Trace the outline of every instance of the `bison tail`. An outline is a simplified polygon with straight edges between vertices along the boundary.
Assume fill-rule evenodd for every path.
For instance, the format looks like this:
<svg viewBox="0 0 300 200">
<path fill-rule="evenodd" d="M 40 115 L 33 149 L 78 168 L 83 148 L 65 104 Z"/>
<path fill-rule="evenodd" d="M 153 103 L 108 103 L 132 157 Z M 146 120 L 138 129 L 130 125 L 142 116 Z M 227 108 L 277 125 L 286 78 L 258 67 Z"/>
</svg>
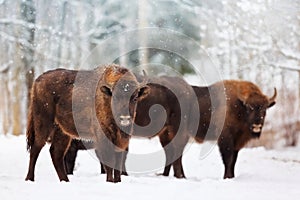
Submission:
<svg viewBox="0 0 300 200">
<path fill-rule="evenodd" d="M 34 143 L 35 138 L 34 123 L 31 106 L 30 107 L 28 115 L 28 118 L 26 134 L 27 142 L 27 149 L 29 152 Z"/>
</svg>

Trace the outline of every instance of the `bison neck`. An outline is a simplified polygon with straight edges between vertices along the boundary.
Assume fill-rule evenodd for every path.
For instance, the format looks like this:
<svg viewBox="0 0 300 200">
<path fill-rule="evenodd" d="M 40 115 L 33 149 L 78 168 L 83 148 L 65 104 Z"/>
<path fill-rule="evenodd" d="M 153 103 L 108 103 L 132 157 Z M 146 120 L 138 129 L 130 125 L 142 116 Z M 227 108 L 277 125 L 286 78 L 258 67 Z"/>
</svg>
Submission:
<svg viewBox="0 0 300 200">
<path fill-rule="evenodd" d="M 98 131 L 99 136 L 98 138 L 99 140 L 108 139 L 107 142 L 111 142 L 115 147 L 116 152 L 117 151 L 122 151 L 127 149 L 129 144 L 129 140 L 130 136 L 122 131 L 120 129 L 116 123 L 114 119 L 111 107 L 111 99 L 108 97 L 101 95 L 103 94 L 97 95 L 96 93 L 96 100 L 95 104 L 96 112 L 96 116 L 100 125 L 101 130 Z"/>
</svg>

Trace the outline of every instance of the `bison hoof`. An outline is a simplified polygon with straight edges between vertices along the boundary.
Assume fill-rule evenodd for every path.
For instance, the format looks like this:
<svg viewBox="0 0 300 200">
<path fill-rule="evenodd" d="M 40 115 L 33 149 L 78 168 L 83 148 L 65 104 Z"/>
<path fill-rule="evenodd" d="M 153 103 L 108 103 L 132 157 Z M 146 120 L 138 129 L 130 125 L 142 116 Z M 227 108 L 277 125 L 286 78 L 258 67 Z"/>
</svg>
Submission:
<svg viewBox="0 0 300 200">
<path fill-rule="evenodd" d="M 107 179 L 106 182 L 114 183 L 118 183 L 121 182 L 121 179 Z"/>
<path fill-rule="evenodd" d="M 108 178 L 107 177 L 106 182 L 109 182 L 114 183 L 115 182 L 113 178 Z"/>
<path fill-rule="evenodd" d="M 128 176 L 128 173 L 124 171 L 123 173 L 122 171 L 122 175 L 127 176 Z"/>
<path fill-rule="evenodd" d="M 30 181 L 34 182 L 34 178 L 28 177 L 27 178 L 26 176 L 25 181 Z"/>
<path fill-rule="evenodd" d="M 118 183 L 121 182 L 121 179 L 116 179 L 115 178 L 114 183 Z"/>
<path fill-rule="evenodd" d="M 223 179 L 230 179 L 234 178 L 234 175 L 230 175 L 232 174 L 228 175 L 224 175 Z"/>
<path fill-rule="evenodd" d="M 176 178 L 181 179 L 186 178 L 184 174 L 180 174 L 178 175 L 174 175 Z"/>
<path fill-rule="evenodd" d="M 71 170 L 66 170 L 67 175 L 73 175 L 73 171 Z"/>
<path fill-rule="evenodd" d="M 158 173 L 155 175 L 160 176 L 169 176 L 169 174 L 163 173 Z"/>
<path fill-rule="evenodd" d="M 60 182 L 69 182 L 69 179 L 61 179 Z"/>
</svg>

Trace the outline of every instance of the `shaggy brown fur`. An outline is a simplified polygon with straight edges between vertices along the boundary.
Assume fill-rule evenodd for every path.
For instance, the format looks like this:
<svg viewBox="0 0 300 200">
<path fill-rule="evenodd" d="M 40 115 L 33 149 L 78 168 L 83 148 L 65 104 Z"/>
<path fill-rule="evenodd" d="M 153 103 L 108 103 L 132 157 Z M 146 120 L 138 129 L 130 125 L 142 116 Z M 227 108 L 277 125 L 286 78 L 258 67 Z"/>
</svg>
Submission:
<svg viewBox="0 0 300 200">
<path fill-rule="evenodd" d="M 205 140 L 217 139 L 218 144 L 225 168 L 224 178 L 234 178 L 234 169 L 239 150 L 245 146 L 247 142 L 253 138 L 259 138 L 262 130 L 267 108 L 272 107 L 275 103 L 276 93 L 276 89 L 273 97 L 269 98 L 263 94 L 259 88 L 255 84 L 245 81 L 228 80 L 216 83 L 208 87 L 199 87 L 193 86 L 194 90 L 197 95 L 200 108 L 200 116 L 199 127 L 195 139 L 197 142 L 201 143 Z"/>
<path fill-rule="evenodd" d="M 135 76 L 126 69 L 115 65 L 111 65 L 106 67 L 99 67 L 93 70 L 85 71 L 78 71 L 59 69 L 46 72 L 37 78 L 34 83 L 32 89 L 31 104 L 28 117 L 27 140 L 28 149 L 30 152 L 30 159 L 28 172 L 26 180 L 34 181 L 34 172 L 36 161 L 41 150 L 49 138 L 51 138 L 51 144 L 50 151 L 52 160 L 60 181 L 69 181 L 65 169 L 63 161 L 64 156 L 70 144 L 72 138 L 82 138 L 96 141 L 96 148 L 99 153 L 99 158 L 105 165 L 105 169 L 107 173 L 107 181 L 112 182 L 121 182 L 120 173 L 122 160 L 124 156 L 124 151 L 127 149 L 130 136 L 126 133 L 130 132 L 134 115 L 136 102 L 148 94 L 148 87 L 142 86 L 138 83 Z M 121 130 L 119 124 L 124 122 L 122 116 L 131 116 L 130 123 L 126 123 L 126 127 Z M 130 96 L 125 98 L 125 93 Z M 127 85 L 125 91 L 123 85 Z M 127 100 L 130 99 L 129 106 Z M 113 101 L 114 98 L 119 99 Z"/>
</svg>

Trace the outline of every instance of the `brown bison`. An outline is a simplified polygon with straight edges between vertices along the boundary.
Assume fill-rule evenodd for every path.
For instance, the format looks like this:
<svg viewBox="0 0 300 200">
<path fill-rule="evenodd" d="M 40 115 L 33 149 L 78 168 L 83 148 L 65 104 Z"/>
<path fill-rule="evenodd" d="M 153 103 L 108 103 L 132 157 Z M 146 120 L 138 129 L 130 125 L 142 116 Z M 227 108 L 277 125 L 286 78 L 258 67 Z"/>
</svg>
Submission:
<svg viewBox="0 0 300 200">
<path fill-rule="evenodd" d="M 174 97 L 169 96 L 160 100 L 154 99 L 150 101 L 151 97 L 159 96 L 158 94 L 149 96 L 141 101 L 137 108 L 137 114 L 136 123 L 138 124 L 145 120 L 144 109 L 148 110 L 146 101 L 172 107 L 172 116 L 189 116 L 186 118 L 188 125 L 188 131 L 185 130 L 184 133 L 188 132 L 197 142 L 201 143 L 205 140 L 217 139 L 219 147 L 225 168 L 224 178 L 234 178 L 234 168 L 239 150 L 245 146 L 247 142 L 253 138 L 259 138 L 263 126 L 267 108 L 272 107 L 275 103 L 276 94 L 276 89 L 273 97 L 269 98 L 263 94 L 257 86 L 250 82 L 244 81 L 229 80 L 216 83 L 208 87 L 202 87 L 192 86 L 197 98 L 196 102 L 190 95 L 184 94 L 187 96 L 186 101 L 190 101 L 191 108 L 185 109 L 191 113 L 180 113 L 180 109 L 174 109 Z M 182 151 L 188 141 L 185 137 L 177 138 L 181 141 L 174 141 L 174 136 L 170 135 L 173 131 L 168 131 L 159 135 L 162 146 L 164 146 L 172 141 L 171 147 L 163 149 L 166 151 L 167 163 L 163 175 L 168 176 L 170 171 L 171 165 L 173 165 L 174 173 L 175 177 L 184 177 L 184 172 L 182 166 L 181 157 Z M 176 129 L 180 121 L 176 118 L 170 119 L 171 127 Z M 177 154 L 175 159 L 171 156 L 174 151 L 181 154 Z M 175 85 L 178 81 L 166 78 Z M 196 112 L 200 110 L 200 118 Z M 175 162 L 167 162 L 172 159 Z M 197 125 L 197 119 L 199 122 Z"/>
<path fill-rule="evenodd" d="M 149 91 L 148 87 L 138 82 L 136 78 L 128 69 L 120 67 L 116 65 L 111 65 L 104 67 L 99 67 L 93 70 L 79 71 L 60 69 L 49 71 L 43 74 L 36 79 L 33 85 L 32 90 L 31 103 L 28 117 L 27 138 L 27 143 L 30 154 L 29 168 L 26 180 L 34 181 L 34 172 L 36 161 L 41 150 L 50 137 L 51 141 L 50 153 L 52 160 L 60 181 L 69 181 L 65 169 L 63 160 L 72 138 L 82 138 L 95 141 L 98 154 L 100 160 L 104 165 L 107 175 L 107 182 L 121 182 L 120 172 L 125 151 L 128 147 L 130 135 L 135 114 L 136 103 L 147 95 Z"/>
<path fill-rule="evenodd" d="M 178 178 L 184 178 L 185 176 L 182 167 L 182 153 L 189 139 L 189 133 L 196 132 L 198 123 L 193 123 L 194 120 L 198 121 L 199 117 L 199 109 L 191 106 L 191 102 L 197 101 L 197 97 L 191 86 L 187 84 L 184 80 L 178 77 L 171 77 L 164 76 L 157 78 L 153 78 L 148 85 L 151 89 L 151 94 L 139 102 L 138 101 L 135 123 L 138 127 L 134 127 L 133 136 L 144 137 L 150 138 L 158 135 L 166 156 L 166 166 L 171 166 L 173 164 L 174 176 Z M 164 109 L 159 109 L 159 108 L 151 110 L 154 105 L 159 105 Z M 161 126 L 161 122 L 165 122 L 159 131 L 154 129 Z M 166 175 L 170 173 L 165 172 L 161 175 Z M 138 128 L 142 126 L 142 129 Z M 188 125 L 190 125 L 190 130 Z"/>
<path fill-rule="evenodd" d="M 260 137 L 264 122 L 267 108 L 271 107 L 275 104 L 276 92 L 276 88 L 273 97 L 269 98 L 262 93 L 258 86 L 250 82 L 234 80 L 228 80 L 216 83 L 208 87 L 202 87 L 192 86 L 198 98 L 198 104 L 193 105 L 197 107 L 199 104 L 200 112 L 200 117 L 198 129 L 196 136 L 194 137 L 197 142 L 201 143 L 205 140 L 217 139 L 217 141 L 225 168 L 224 178 L 234 178 L 234 169 L 239 150 L 245 146 L 247 142 L 254 138 L 258 138 Z M 170 170 L 168 165 L 165 169 L 166 174 Z"/>
<path fill-rule="evenodd" d="M 137 103 L 135 123 L 133 129 L 132 136 L 150 138 L 158 136 L 166 154 L 166 165 L 170 167 L 173 163 L 174 169 L 174 176 L 178 178 L 184 178 L 185 176 L 181 164 L 182 154 L 185 146 L 189 138 L 189 134 L 187 124 L 189 116 L 193 116 L 196 121 L 199 117 L 194 117 L 199 113 L 199 109 L 195 109 L 191 110 L 191 101 L 197 101 L 196 94 L 192 95 L 193 92 L 192 87 L 187 84 L 183 79 L 176 77 L 168 77 L 164 76 L 162 77 L 149 79 L 147 85 L 150 89 L 150 94 Z M 69 151 L 67 152 L 65 160 L 67 168 L 73 169 L 77 151 L 82 149 L 92 147 L 85 141 L 74 141 L 71 145 Z M 197 129 L 197 123 L 194 123 L 194 133 Z M 164 172 L 163 175 L 168 175 L 169 173 Z M 123 164 L 123 168 L 125 171 L 125 165 Z M 155 107 L 155 105 L 159 105 L 159 107 Z M 73 173 L 72 169 L 69 173 Z"/>
</svg>

